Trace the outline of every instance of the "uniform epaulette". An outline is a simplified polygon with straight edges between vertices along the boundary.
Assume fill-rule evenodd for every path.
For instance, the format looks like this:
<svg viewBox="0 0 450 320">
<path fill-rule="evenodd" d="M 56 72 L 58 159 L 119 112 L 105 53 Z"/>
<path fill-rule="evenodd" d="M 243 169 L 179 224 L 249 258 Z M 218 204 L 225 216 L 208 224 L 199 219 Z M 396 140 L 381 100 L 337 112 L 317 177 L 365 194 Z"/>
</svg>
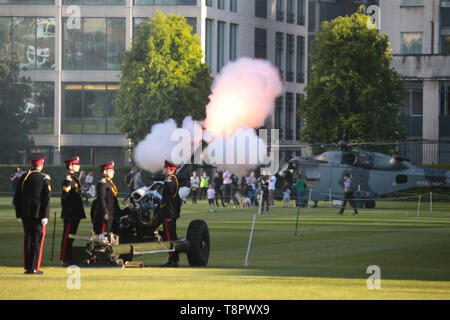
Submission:
<svg viewBox="0 0 450 320">
<path fill-rule="evenodd" d="M 50 182 L 51 178 L 50 175 L 46 174 L 43 174 L 43 176 L 45 180 L 49 180 Z"/>
<path fill-rule="evenodd" d="M 66 178 L 67 181 L 72 181 L 72 176 L 71 175 L 67 175 Z"/>
<path fill-rule="evenodd" d="M 98 182 L 102 183 L 106 183 L 107 179 L 105 178 L 102 179 Z"/>
</svg>

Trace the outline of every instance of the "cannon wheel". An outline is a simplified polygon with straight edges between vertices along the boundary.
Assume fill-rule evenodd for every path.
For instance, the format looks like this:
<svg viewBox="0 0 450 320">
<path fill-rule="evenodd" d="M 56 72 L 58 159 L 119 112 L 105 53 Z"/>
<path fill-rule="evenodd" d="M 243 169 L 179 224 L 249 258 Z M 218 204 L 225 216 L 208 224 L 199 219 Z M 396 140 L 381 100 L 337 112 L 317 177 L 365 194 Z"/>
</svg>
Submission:
<svg viewBox="0 0 450 320">
<path fill-rule="evenodd" d="M 190 244 L 190 247 L 187 253 L 188 262 L 190 266 L 206 266 L 208 262 L 209 256 L 210 244 L 210 240 L 208 227 L 205 221 L 201 220 L 195 220 L 190 222 L 188 228 L 186 237 Z"/>
</svg>

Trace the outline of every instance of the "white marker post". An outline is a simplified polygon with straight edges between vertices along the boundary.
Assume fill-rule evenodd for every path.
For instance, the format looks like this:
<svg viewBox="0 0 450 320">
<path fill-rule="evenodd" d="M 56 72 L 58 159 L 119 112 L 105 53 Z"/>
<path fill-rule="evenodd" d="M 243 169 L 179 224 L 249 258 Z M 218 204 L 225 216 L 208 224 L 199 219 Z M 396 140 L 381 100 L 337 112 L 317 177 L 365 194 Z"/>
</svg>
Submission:
<svg viewBox="0 0 450 320">
<path fill-rule="evenodd" d="M 311 199 L 312 189 L 311 187 L 309 194 L 308 205 L 308 209 L 310 209 Z"/>
<path fill-rule="evenodd" d="M 332 208 L 332 191 L 333 190 L 329 189 L 329 208 Z"/>
<path fill-rule="evenodd" d="M 432 212 L 432 192 L 430 192 L 430 212 Z"/>
<path fill-rule="evenodd" d="M 248 265 L 248 259 L 251 246 L 252 239 L 254 228 L 256 218 L 256 214 L 254 214 L 253 219 L 252 227 L 251 229 L 249 242 L 247 251 L 244 266 L 247 267 Z"/>
<path fill-rule="evenodd" d="M 421 199 L 421 195 L 419 195 L 418 205 L 417 218 L 421 217 L 420 216 L 420 209 Z"/>
</svg>

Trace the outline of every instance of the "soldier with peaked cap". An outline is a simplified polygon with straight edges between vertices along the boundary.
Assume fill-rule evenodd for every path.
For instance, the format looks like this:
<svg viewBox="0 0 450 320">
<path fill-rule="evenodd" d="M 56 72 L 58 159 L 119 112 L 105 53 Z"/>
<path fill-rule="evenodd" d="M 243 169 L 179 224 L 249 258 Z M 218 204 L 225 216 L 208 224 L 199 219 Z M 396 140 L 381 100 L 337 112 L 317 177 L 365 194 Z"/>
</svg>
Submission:
<svg viewBox="0 0 450 320">
<path fill-rule="evenodd" d="M 61 257 L 62 265 L 66 266 L 70 265 L 72 254 L 72 246 L 73 240 L 68 237 L 69 234 L 76 234 L 80 220 L 86 218 L 81 195 L 81 184 L 79 180 L 74 174 L 80 172 L 80 160 L 78 156 L 64 161 L 67 169 L 67 174 L 62 184 L 61 204 L 62 208 L 61 217 L 64 222 L 63 236 L 61 242 Z"/>
<path fill-rule="evenodd" d="M 100 166 L 103 177 L 97 184 L 96 188 L 97 198 L 93 201 L 91 209 L 91 219 L 93 223 L 94 233 L 99 234 L 108 233 L 112 232 L 117 234 L 119 229 L 120 217 L 130 213 L 131 206 L 122 210 L 120 209 L 117 198 L 118 190 L 112 179 L 115 176 L 114 161 L 110 161 Z"/>
<path fill-rule="evenodd" d="M 20 178 L 14 197 L 16 216 L 18 220 L 22 222 L 24 231 L 24 240 L 23 257 L 25 274 L 44 274 L 40 269 L 42 259 L 43 247 L 49 215 L 51 189 L 49 176 L 42 173 L 44 163 L 45 155 L 39 153 L 30 155 L 31 169 Z"/>
<path fill-rule="evenodd" d="M 176 221 L 180 215 L 181 199 L 178 192 L 179 190 L 179 184 L 178 179 L 174 173 L 177 169 L 176 165 L 171 162 L 166 160 L 164 166 L 164 173 L 166 176 L 163 187 L 161 203 L 157 217 L 153 223 L 157 227 L 162 224 L 167 241 L 173 241 L 177 240 L 176 227 Z M 168 262 L 161 267 L 178 267 L 179 255 L 175 252 L 170 252 Z"/>
</svg>

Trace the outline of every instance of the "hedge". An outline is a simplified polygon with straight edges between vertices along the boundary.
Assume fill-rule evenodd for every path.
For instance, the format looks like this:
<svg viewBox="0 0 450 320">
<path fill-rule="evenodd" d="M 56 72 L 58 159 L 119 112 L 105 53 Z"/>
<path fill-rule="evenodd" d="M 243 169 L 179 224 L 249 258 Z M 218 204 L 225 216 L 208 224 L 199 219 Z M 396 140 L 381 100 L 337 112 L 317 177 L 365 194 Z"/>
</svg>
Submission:
<svg viewBox="0 0 450 320">
<path fill-rule="evenodd" d="M 51 178 L 52 195 L 60 195 L 62 183 L 67 173 L 66 167 L 63 165 L 46 165 L 44 168 L 43 173 L 49 174 Z M 0 195 L 11 195 L 10 174 L 18 167 L 22 167 L 25 171 L 30 168 L 19 165 L 0 165 Z M 128 190 L 125 184 L 125 178 L 132 168 L 128 166 L 122 166 L 118 168 L 116 166 L 116 172 L 113 180 L 117 187 L 121 195 L 125 195 L 128 191 Z M 92 171 L 94 174 L 94 183 L 97 183 L 101 177 L 101 172 L 98 166 L 90 165 L 81 165 L 80 171 L 84 171 L 87 173 Z M 151 177 L 150 173 L 142 171 L 144 182 L 147 185 L 151 183 Z"/>
</svg>

